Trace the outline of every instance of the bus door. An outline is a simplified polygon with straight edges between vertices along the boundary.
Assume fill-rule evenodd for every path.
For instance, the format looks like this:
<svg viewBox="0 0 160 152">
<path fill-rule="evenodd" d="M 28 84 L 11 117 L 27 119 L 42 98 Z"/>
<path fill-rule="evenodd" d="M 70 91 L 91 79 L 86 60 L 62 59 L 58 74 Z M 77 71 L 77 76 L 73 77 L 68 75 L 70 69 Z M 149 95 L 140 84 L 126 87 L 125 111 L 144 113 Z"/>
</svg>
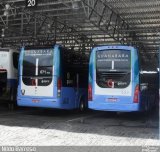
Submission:
<svg viewBox="0 0 160 152">
<path fill-rule="evenodd" d="M 25 50 L 23 60 L 22 68 L 21 87 L 21 91 L 22 95 L 31 96 L 44 97 L 42 96 L 49 97 L 53 97 L 53 75 L 54 73 L 53 68 L 54 70 L 53 61 L 53 49 L 37 49 L 33 50 Z"/>
<path fill-rule="evenodd" d="M 7 79 L 8 75 L 9 63 L 8 65 L 9 61 L 9 56 L 8 54 L 9 50 L 7 49 L 0 49 L 1 50 L 0 53 L 0 97 L 6 99 L 7 96 L 8 98 L 7 90 L 8 92 L 7 85 Z"/>
<path fill-rule="evenodd" d="M 6 93 L 7 83 L 7 70 L 3 69 L 0 69 L 0 96 L 1 98 L 4 94 L 5 91 Z"/>
<path fill-rule="evenodd" d="M 69 82 L 69 81 L 72 83 L 69 84 L 68 82 L 68 86 L 71 88 L 71 92 L 67 95 L 70 101 L 70 102 L 74 103 L 74 107 L 77 107 L 79 103 L 78 100 L 79 102 L 79 94 L 80 96 L 79 90 L 80 92 L 79 87 L 79 74 L 77 73 L 71 72 L 70 75 L 71 73 L 70 80 L 66 80 Z"/>
</svg>

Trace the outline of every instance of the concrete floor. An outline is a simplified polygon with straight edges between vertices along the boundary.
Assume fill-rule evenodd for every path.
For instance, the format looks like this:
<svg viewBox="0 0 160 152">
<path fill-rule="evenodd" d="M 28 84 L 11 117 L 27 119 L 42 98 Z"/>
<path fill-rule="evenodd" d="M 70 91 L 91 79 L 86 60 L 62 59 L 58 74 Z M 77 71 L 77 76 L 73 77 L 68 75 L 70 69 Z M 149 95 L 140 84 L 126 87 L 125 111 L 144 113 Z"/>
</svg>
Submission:
<svg viewBox="0 0 160 152">
<path fill-rule="evenodd" d="M 40 146 L 44 145 L 46 146 L 61 145 L 100 145 L 122 145 L 120 146 L 129 145 L 140 145 L 138 146 L 147 145 L 160 145 L 158 140 L 159 134 L 159 127 L 158 112 L 154 111 L 148 116 L 135 113 L 123 113 L 117 114 L 113 112 L 86 111 L 86 113 L 80 114 L 74 111 L 68 111 L 49 109 L 17 108 L 17 110 L 11 111 L 4 107 L 0 107 L 0 145 L 25 146 L 29 145 L 36 146 L 36 145 Z"/>
</svg>

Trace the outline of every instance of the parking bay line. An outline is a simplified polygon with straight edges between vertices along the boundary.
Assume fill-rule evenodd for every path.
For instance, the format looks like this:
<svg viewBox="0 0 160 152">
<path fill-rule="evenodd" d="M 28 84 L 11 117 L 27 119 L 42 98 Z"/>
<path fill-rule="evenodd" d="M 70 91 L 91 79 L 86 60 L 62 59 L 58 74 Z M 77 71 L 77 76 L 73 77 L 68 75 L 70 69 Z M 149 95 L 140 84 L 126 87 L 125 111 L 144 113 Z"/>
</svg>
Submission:
<svg viewBox="0 0 160 152">
<path fill-rule="evenodd" d="M 82 116 L 77 118 L 71 119 L 66 121 L 67 123 L 75 121 L 89 118 L 97 116 L 103 115 L 103 113 L 97 113 L 95 114 L 88 115 L 86 116 Z"/>
</svg>

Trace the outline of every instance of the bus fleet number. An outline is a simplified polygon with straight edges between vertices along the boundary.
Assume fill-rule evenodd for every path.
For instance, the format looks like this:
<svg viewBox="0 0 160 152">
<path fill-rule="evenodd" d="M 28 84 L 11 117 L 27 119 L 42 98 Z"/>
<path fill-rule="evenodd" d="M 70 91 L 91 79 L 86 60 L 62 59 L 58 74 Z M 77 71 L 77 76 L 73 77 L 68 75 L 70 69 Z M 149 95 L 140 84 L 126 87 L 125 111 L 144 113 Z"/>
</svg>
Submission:
<svg viewBox="0 0 160 152">
<path fill-rule="evenodd" d="M 27 3 L 27 7 L 32 7 L 36 5 L 36 0 L 28 0 Z"/>
<path fill-rule="evenodd" d="M 129 91 L 127 90 L 123 90 L 122 93 L 122 95 L 128 95 L 129 93 Z"/>
</svg>

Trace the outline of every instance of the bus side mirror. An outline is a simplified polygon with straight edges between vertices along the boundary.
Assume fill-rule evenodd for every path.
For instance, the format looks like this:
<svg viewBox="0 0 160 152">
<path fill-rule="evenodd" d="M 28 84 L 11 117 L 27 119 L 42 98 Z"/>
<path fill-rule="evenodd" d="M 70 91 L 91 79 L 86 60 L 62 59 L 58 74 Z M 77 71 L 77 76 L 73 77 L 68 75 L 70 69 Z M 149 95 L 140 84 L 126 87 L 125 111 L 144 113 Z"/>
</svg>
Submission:
<svg viewBox="0 0 160 152">
<path fill-rule="evenodd" d="M 140 86 L 140 90 L 142 91 L 146 91 L 148 88 L 148 83 L 141 83 Z"/>
</svg>

